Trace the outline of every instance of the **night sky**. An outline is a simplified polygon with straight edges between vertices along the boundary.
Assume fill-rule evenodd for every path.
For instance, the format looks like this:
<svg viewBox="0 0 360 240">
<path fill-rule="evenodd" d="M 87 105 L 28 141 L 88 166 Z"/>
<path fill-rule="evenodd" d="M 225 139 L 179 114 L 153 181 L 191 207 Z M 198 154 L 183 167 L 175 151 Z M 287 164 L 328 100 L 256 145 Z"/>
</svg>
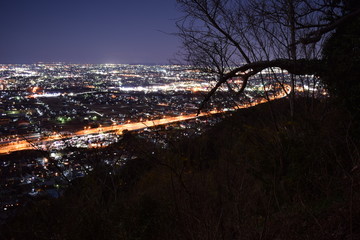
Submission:
<svg viewBox="0 0 360 240">
<path fill-rule="evenodd" d="M 171 33 L 176 32 L 175 21 L 180 15 L 177 9 L 176 0 L 0 0 L 0 19 L 1 23 L 0 46 L 0 64 L 13 63 L 60 62 L 75 63 L 168 63 L 169 59 L 173 58 L 180 45 L 179 38 L 163 32 Z"/>
</svg>

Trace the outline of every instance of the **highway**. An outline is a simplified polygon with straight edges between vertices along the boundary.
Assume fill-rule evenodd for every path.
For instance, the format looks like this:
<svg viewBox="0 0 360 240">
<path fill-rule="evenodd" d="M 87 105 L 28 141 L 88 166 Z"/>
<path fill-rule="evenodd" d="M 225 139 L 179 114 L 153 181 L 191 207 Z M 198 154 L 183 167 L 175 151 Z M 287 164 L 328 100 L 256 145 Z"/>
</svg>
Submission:
<svg viewBox="0 0 360 240">
<path fill-rule="evenodd" d="M 162 125 L 193 119 L 199 117 L 211 115 L 224 112 L 225 111 L 221 111 L 214 110 L 206 113 L 196 114 L 190 114 L 179 116 L 171 117 L 173 116 L 168 116 L 161 119 L 130 123 L 118 125 L 106 126 L 102 126 L 95 128 L 90 128 L 78 131 L 70 135 L 62 135 L 55 132 L 52 136 L 42 137 L 41 139 L 33 137 L 29 138 L 25 137 L 19 137 L 6 141 L 6 143 L 0 143 L 0 154 L 8 154 L 17 151 L 35 149 L 34 146 L 52 142 L 58 140 L 70 138 L 79 136 L 83 136 L 93 134 L 97 134 L 107 132 L 115 132 L 120 135 L 125 130 L 132 131 Z M 256 101 L 251 103 L 238 106 L 238 108 L 246 108 L 254 106 L 269 101 L 265 99 L 257 99 Z M 273 96 L 268 100 L 272 100 L 284 97 L 288 94 L 282 91 L 282 92 L 275 96 Z"/>
<path fill-rule="evenodd" d="M 199 115 L 194 114 L 190 114 L 181 116 L 171 117 L 165 117 L 165 118 L 148 121 L 139 122 L 108 126 L 102 126 L 95 128 L 91 128 L 78 131 L 73 134 L 69 135 L 63 135 L 56 133 L 52 136 L 44 137 L 40 139 L 27 139 L 29 138 L 24 139 L 18 138 L 8 141 L 4 144 L 0 144 L 0 154 L 8 154 L 15 151 L 27 150 L 34 149 L 34 146 L 39 144 L 73 137 L 82 136 L 93 134 L 97 134 L 107 132 L 116 132 L 121 135 L 124 130 L 133 131 L 143 129 L 148 127 L 152 127 L 162 125 L 193 119 L 197 117 L 218 113 L 220 113 L 216 111 L 212 111 L 209 113 L 203 113 Z"/>
</svg>

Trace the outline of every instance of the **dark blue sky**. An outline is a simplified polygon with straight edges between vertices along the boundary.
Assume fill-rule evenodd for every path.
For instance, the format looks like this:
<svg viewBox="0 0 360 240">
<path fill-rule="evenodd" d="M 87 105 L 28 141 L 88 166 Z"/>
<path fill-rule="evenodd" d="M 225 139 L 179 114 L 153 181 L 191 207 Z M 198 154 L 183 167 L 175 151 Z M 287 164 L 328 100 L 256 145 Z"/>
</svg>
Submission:
<svg viewBox="0 0 360 240">
<path fill-rule="evenodd" d="M 1 24 L 0 33 L 0 63 L 66 62 L 77 63 L 167 63 L 175 54 L 181 42 L 174 36 L 168 35 L 162 32 L 176 32 L 175 19 L 179 17 L 175 0 L 0 0 L 0 20 Z"/>
</svg>

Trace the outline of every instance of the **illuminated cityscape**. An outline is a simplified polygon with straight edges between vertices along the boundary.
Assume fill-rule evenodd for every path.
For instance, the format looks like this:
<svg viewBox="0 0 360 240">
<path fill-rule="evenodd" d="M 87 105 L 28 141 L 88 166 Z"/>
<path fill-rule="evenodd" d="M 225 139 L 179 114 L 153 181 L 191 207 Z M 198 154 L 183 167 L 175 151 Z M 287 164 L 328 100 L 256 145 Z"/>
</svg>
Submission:
<svg viewBox="0 0 360 240">
<path fill-rule="evenodd" d="M 0 65 L 0 104 L 0 138 L 1 210 L 6 217 L 10 210 L 27 202 L 29 197 L 48 196 L 59 197 L 68 181 L 83 176 L 93 169 L 95 163 L 82 161 L 84 154 L 93 154 L 90 149 L 110 148 L 102 158 L 102 162 L 109 165 L 121 165 L 131 156 L 126 152 L 120 153 L 110 147 L 122 140 L 124 132 L 135 131 L 148 141 L 164 148 L 168 145 L 167 139 L 170 132 L 165 129 L 173 129 L 177 131 L 176 138 L 195 136 L 221 119 L 222 114 L 234 110 L 213 100 L 205 110 L 201 114 L 196 114 L 206 94 L 211 88 L 216 80 L 213 75 L 196 70 L 188 66 L 168 65 L 134 65 L 114 64 L 92 65 L 66 64 Z M 244 108 L 264 102 L 263 89 L 268 90 L 268 98 L 273 99 L 286 96 L 286 92 L 270 83 L 264 87 L 260 78 L 254 80 L 242 98 L 237 100 L 235 108 Z M 227 87 L 221 87 L 219 94 L 229 91 Z M 287 84 L 284 90 L 289 91 Z M 90 153 L 85 153 L 87 148 Z M 27 150 L 26 154 L 20 153 Z"/>
<path fill-rule="evenodd" d="M 84 65 L 38 64 L 25 66 L 7 65 L 1 66 L 0 75 L 1 86 L 4 90 L 1 97 L 2 105 L 0 112 L 2 125 L 0 131 L 4 135 L 33 132 L 60 130 L 76 130 L 88 125 L 108 125 L 114 123 L 118 124 L 130 121 L 137 121 L 143 118 L 158 118 L 166 114 L 177 115 L 194 109 L 201 100 L 201 94 L 194 95 L 193 91 L 206 91 L 210 86 L 208 76 L 190 71 L 182 71 L 182 67 L 170 66 L 94 65 Z M 20 124 L 22 130 L 17 129 Z M 194 101 L 186 101 L 190 98 Z"/>
<path fill-rule="evenodd" d="M 217 118 L 201 120 L 207 114 L 195 115 L 206 91 L 212 86 L 213 75 L 197 72 L 186 66 L 176 66 L 116 65 L 112 64 L 96 65 L 52 64 L 32 64 L 30 65 L 0 65 L 0 135 L 1 211 L 5 216 L 12 209 L 26 202 L 28 197 L 35 197 L 39 195 L 59 195 L 67 180 L 82 176 L 93 169 L 92 163 L 86 162 L 79 163 L 78 159 L 85 149 L 106 147 L 119 141 L 124 131 L 135 130 L 153 142 L 166 147 L 166 132 L 159 138 L 152 133 L 174 124 L 175 128 L 183 130 L 184 137 L 202 132 L 200 125 L 215 123 Z M 128 158 L 127 154 L 123 154 L 120 158 L 113 152 L 103 161 L 109 164 L 120 164 Z M 20 153 L 25 150 L 30 151 L 25 154 Z M 220 109 L 212 113 L 223 111 Z"/>
</svg>

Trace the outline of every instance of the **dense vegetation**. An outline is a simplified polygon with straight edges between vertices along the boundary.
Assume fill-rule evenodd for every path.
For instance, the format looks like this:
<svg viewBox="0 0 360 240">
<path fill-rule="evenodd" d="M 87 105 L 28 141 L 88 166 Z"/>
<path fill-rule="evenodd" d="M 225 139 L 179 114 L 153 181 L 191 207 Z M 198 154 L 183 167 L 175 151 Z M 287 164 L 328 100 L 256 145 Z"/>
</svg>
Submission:
<svg viewBox="0 0 360 240">
<path fill-rule="evenodd" d="M 324 76 L 323 80 L 334 97 L 346 108 L 352 112 L 353 116 L 359 120 L 360 107 L 360 67 L 360 16 L 355 20 L 338 28 L 335 34 L 327 41 L 323 50 L 324 56 L 323 62 L 326 67 L 326 76 Z"/>
</svg>

